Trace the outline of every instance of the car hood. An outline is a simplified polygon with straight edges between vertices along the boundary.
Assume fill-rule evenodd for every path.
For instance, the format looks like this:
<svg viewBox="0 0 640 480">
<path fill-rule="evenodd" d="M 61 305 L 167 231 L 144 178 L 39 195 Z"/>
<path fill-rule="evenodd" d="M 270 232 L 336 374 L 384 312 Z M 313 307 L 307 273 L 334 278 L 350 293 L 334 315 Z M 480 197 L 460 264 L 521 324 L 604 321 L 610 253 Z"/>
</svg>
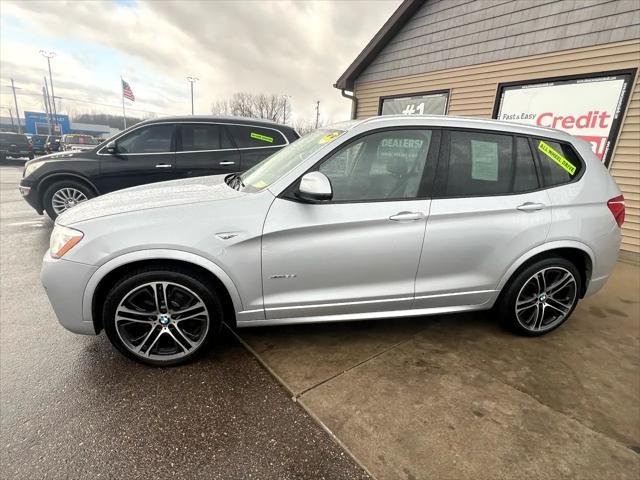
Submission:
<svg viewBox="0 0 640 480">
<path fill-rule="evenodd" d="M 231 199 L 247 195 L 228 186 L 224 181 L 225 175 L 200 177 L 149 184 L 122 190 L 98 197 L 80 204 L 65 212 L 57 218 L 56 223 L 63 225 L 69 225 L 96 218 L 150 209 L 154 209 L 210 201 Z"/>
</svg>

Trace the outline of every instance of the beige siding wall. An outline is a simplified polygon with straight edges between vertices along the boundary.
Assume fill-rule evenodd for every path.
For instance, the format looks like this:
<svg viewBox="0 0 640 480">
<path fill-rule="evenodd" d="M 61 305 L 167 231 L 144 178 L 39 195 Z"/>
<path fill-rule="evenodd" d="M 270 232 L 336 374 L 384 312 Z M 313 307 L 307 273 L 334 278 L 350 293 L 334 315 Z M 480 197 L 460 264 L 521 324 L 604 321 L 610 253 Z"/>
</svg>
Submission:
<svg viewBox="0 0 640 480">
<path fill-rule="evenodd" d="M 635 68 L 640 68 L 640 39 L 502 61 L 371 82 L 356 83 L 355 93 L 358 99 L 357 118 L 377 115 L 380 96 L 447 89 L 451 90 L 448 114 L 455 115 L 492 118 L 498 83 Z M 640 253 L 640 81 L 635 83 L 611 164 L 611 170 L 626 199 L 626 220 L 623 230 L 623 250 Z"/>
</svg>

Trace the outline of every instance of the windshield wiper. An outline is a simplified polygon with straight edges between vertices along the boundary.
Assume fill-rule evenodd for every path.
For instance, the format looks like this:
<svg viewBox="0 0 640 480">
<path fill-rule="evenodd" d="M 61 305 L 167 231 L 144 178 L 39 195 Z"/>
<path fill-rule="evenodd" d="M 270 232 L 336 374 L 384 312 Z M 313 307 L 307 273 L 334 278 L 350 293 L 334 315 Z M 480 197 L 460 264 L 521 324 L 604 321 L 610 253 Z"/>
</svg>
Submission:
<svg viewBox="0 0 640 480">
<path fill-rule="evenodd" d="M 230 187 L 236 190 L 240 190 L 240 188 L 244 187 L 244 183 L 242 181 L 240 174 L 236 173 L 234 173 L 227 177 L 226 182 Z"/>
</svg>

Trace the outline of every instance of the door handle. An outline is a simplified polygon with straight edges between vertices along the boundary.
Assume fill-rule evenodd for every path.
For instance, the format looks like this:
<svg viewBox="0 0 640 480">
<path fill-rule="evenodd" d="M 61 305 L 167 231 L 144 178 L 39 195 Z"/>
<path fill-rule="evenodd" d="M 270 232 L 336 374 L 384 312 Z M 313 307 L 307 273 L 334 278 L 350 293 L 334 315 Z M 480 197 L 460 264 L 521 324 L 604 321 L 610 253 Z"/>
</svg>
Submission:
<svg viewBox="0 0 640 480">
<path fill-rule="evenodd" d="M 516 207 L 519 211 L 530 212 L 542 210 L 545 208 L 545 205 L 541 203 L 526 202 Z"/>
<path fill-rule="evenodd" d="M 404 211 L 389 217 L 389 220 L 397 222 L 408 222 L 421 220 L 425 218 L 424 214 L 420 212 L 410 212 Z"/>
<path fill-rule="evenodd" d="M 219 162 L 219 165 L 233 165 L 236 163 L 233 161 L 222 161 L 224 162 Z"/>
<path fill-rule="evenodd" d="M 155 168 L 171 168 L 172 166 L 172 164 L 160 163 L 155 165 Z"/>
</svg>

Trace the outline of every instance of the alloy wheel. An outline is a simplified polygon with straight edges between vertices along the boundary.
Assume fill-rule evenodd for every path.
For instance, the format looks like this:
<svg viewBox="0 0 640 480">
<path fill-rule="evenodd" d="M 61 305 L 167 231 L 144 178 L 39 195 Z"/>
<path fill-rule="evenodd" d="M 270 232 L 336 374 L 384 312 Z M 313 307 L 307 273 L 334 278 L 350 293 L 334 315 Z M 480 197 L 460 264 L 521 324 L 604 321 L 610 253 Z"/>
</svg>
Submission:
<svg viewBox="0 0 640 480">
<path fill-rule="evenodd" d="M 553 328 L 564 320 L 572 310 L 577 300 L 577 283 L 573 273 L 562 267 L 548 267 L 537 272 L 526 281 L 520 290 L 516 299 L 515 310 L 517 321 L 525 329 L 532 332 L 542 332 Z"/>
<path fill-rule="evenodd" d="M 57 215 L 59 215 L 70 208 L 89 199 L 87 197 L 80 189 L 70 187 L 59 188 L 53 195 L 51 201 L 53 209 Z"/>
<path fill-rule="evenodd" d="M 172 360 L 182 358 L 196 351 L 205 340 L 209 329 L 210 320 L 208 310 L 202 299 L 195 292 L 184 286 L 176 283 L 159 281 L 144 284 L 133 289 L 124 295 L 116 310 L 115 317 L 115 329 L 120 339 L 127 349 L 140 358 L 155 360 Z"/>
</svg>

